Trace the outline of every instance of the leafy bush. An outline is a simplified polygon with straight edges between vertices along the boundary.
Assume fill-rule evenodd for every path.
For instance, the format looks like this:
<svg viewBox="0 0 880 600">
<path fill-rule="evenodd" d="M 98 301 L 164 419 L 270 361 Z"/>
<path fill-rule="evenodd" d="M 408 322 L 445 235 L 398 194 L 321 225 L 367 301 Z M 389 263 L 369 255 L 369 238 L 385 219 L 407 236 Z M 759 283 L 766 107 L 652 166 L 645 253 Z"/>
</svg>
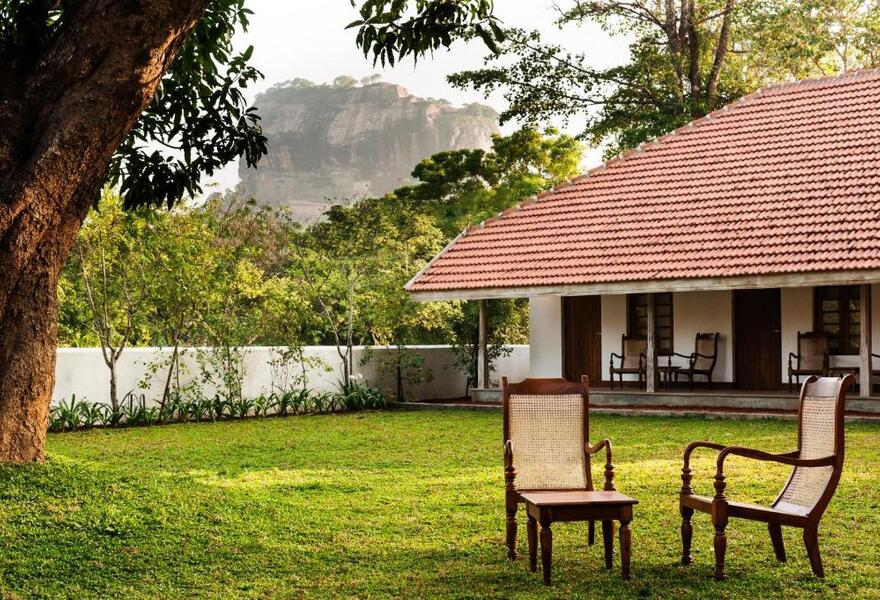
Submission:
<svg viewBox="0 0 880 600">
<path fill-rule="evenodd" d="M 368 409 L 383 408 L 387 406 L 387 400 L 379 389 L 370 385 L 356 381 L 350 381 L 348 385 L 340 384 L 338 387 L 338 391 L 335 395 L 336 405 L 340 410 L 354 411 Z"/>
<path fill-rule="evenodd" d="M 76 396 L 74 394 L 67 403 L 63 398 L 57 406 L 53 408 L 57 430 L 66 430 L 71 431 L 76 429 L 80 426 L 81 418 L 80 408 L 76 400 Z"/>
<path fill-rule="evenodd" d="M 309 397 L 304 406 L 304 412 L 322 413 L 331 412 L 335 405 L 336 398 L 334 394 L 329 392 L 320 392 L 318 393 L 310 394 Z"/>
<path fill-rule="evenodd" d="M 266 417 L 269 413 L 277 407 L 277 402 L 274 394 L 269 396 L 261 395 L 253 401 L 253 408 L 255 416 Z"/>
<path fill-rule="evenodd" d="M 77 404 L 80 414 L 80 423 L 82 427 L 89 428 L 96 426 L 102 426 L 106 424 L 108 420 L 108 407 L 102 404 L 93 404 L 85 401 L 81 401 Z"/>
<path fill-rule="evenodd" d="M 229 403 L 229 416 L 233 417 L 244 418 L 248 416 L 254 408 L 255 404 L 254 400 L 245 397 L 241 397 Z"/>
</svg>

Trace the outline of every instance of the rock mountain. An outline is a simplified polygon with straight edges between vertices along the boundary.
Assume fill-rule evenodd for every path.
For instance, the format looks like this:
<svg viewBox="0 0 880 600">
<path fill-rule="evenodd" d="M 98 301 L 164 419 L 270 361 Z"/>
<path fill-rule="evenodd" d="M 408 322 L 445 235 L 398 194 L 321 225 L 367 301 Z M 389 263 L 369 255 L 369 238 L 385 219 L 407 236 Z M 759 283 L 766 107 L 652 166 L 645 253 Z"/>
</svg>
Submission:
<svg viewBox="0 0 880 600">
<path fill-rule="evenodd" d="M 497 132 L 497 112 L 479 103 L 456 109 L 445 101 L 420 98 L 409 94 L 404 87 L 387 83 L 374 83 L 360 87 L 290 83 L 276 86 L 258 97 L 255 103 L 262 117 L 262 124 L 269 143 L 269 153 L 261 160 L 258 169 L 247 169 L 242 160 L 239 169 L 241 180 L 239 194 L 265 204 L 289 207 L 297 218 L 306 221 L 317 217 L 328 203 L 345 203 L 367 195 L 379 196 L 408 183 L 413 167 L 424 158 L 443 150 L 490 147 L 492 134 Z"/>
</svg>

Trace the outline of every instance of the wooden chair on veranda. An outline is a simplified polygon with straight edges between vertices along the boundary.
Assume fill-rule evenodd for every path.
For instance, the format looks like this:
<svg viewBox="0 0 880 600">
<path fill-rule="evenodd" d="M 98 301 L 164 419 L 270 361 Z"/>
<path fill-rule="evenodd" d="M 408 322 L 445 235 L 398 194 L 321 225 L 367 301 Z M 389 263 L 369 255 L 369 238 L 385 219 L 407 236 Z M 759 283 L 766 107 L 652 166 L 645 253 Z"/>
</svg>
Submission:
<svg viewBox="0 0 880 600">
<path fill-rule="evenodd" d="M 579 384 L 558 378 L 541 379 L 535 378 L 526 379 L 519 383 L 509 383 L 506 377 L 502 377 L 503 403 L 504 464 L 506 487 L 506 541 L 509 559 L 516 559 L 517 515 L 518 505 L 523 502 L 520 493 L 529 491 L 594 490 L 591 468 L 591 456 L 605 449 L 604 491 L 614 491 L 611 443 L 607 438 L 592 446 L 589 441 L 589 384 L 587 376 L 583 376 Z M 603 537 L 607 556 L 613 539 L 613 521 L 603 522 Z M 595 521 L 588 523 L 588 544 L 593 545 L 595 536 Z"/>
<path fill-rule="evenodd" d="M 825 376 L 829 372 L 830 346 L 828 337 L 824 333 L 810 332 L 803 333 L 799 331 L 797 335 L 797 353 L 789 353 L 788 376 L 789 392 L 793 392 L 793 384 L 799 384 L 799 376 Z"/>
<path fill-rule="evenodd" d="M 772 454 L 758 450 L 705 442 L 694 442 L 685 449 L 680 504 L 682 520 L 681 531 L 683 547 L 682 564 L 691 564 L 692 516 L 695 510 L 710 513 L 715 530 L 715 579 L 723 579 L 725 575 L 726 529 L 730 517 L 741 518 L 767 523 L 776 558 L 783 563 L 786 557 L 781 530 L 782 525 L 801 528 L 813 573 L 818 577 L 824 577 L 818 542 L 818 528 L 820 520 L 839 482 L 844 460 L 844 426 L 845 394 L 855 380 L 851 374 L 841 378 L 808 377 L 801 390 L 798 423 L 798 449 L 792 452 L 781 454 Z M 724 463 L 727 456 L 737 456 L 794 466 L 792 473 L 778 497 L 769 508 L 756 505 L 730 501 L 725 494 L 726 486 Z M 714 481 L 715 495 L 711 497 L 694 495 L 690 458 L 693 451 L 700 447 L 719 450 Z"/>
<path fill-rule="evenodd" d="M 714 369 L 717 362 L 719 333 L 697 333 L 695 339 L 694 352 L 688 355 L 673 352 L 668 358 L 670 367 L 672 356 L 688 359 L 687 365 L 675 371 L 676 383 L 680 375 L 687 376 L 690 390 L 694 390 L 694 377 L 698 375 L 706 377 L 709 389 L 712 390 L 712 378 Z"/>
<path fill-rule="evenodd" d="M 619 378 L 620 386 L 623 390 L 623 375 L 628 374 L 638 375 L 638 387 L 641 388 L 643 381 L 647 382 L 647 338 L 643 337 L 622 335 L 621 354 L 611 353 L 609 368 L 611 386 L 614 390 L 614 378 L 616 374 Z M 619 360 L 619 365 L 615 366 L 615 359 Z"/>
</svg>

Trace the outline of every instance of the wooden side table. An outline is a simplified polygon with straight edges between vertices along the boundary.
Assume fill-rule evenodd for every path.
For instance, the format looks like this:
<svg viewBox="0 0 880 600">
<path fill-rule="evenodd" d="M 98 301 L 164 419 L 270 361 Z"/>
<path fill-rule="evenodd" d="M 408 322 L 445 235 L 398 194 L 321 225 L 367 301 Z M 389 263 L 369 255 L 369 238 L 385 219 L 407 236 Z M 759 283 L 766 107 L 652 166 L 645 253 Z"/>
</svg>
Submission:
<svg viewBox="0 0 880 600">
<path fill-rule="evenodd" d="M 612 569 L 614 521 L 620 521 L 621 573 L 624 580 L 630 579 L 631 533 L 629 526 L 633 513 L 633 507 L 638 501 L 614 491 L 543 491 L 521 492 L 520 496 L 527 506 L 528 526 L 529 567 L 532 572 L 537 571 L 537 548 L 538 534 L 537 523 L 541 524 L 540 541 L 544 583 L 549 586 L 551 582 L 552 542 L 551 524 L 554 522 L 601 521 L 605 555 L 605 568 Z"/>
</svg>

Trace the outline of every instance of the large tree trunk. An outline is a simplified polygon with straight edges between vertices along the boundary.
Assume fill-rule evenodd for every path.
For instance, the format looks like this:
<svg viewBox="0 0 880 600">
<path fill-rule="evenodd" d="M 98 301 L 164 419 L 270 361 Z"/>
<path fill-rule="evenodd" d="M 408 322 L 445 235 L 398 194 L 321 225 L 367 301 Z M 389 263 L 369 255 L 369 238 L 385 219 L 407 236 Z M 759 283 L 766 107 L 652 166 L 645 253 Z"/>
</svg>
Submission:
<svg viewBox="0 0 880 600">
<path fill-rule="evenodd" d="M 86 0 L 66 4 L 63 28 L 49 48 L 38 55 L 0 64 L 0 391 L 0 461 L 32 461 L 42 459 L 49 405 L 54 384 L 57 309 L 56 286 L 60 271 L 88 209 L 103 183 L 108 162 L 148 103 L 188 32 L 196 23 L 209 0 L 145 0 L 125 2 L 114 0 Z"/>
</svg>

